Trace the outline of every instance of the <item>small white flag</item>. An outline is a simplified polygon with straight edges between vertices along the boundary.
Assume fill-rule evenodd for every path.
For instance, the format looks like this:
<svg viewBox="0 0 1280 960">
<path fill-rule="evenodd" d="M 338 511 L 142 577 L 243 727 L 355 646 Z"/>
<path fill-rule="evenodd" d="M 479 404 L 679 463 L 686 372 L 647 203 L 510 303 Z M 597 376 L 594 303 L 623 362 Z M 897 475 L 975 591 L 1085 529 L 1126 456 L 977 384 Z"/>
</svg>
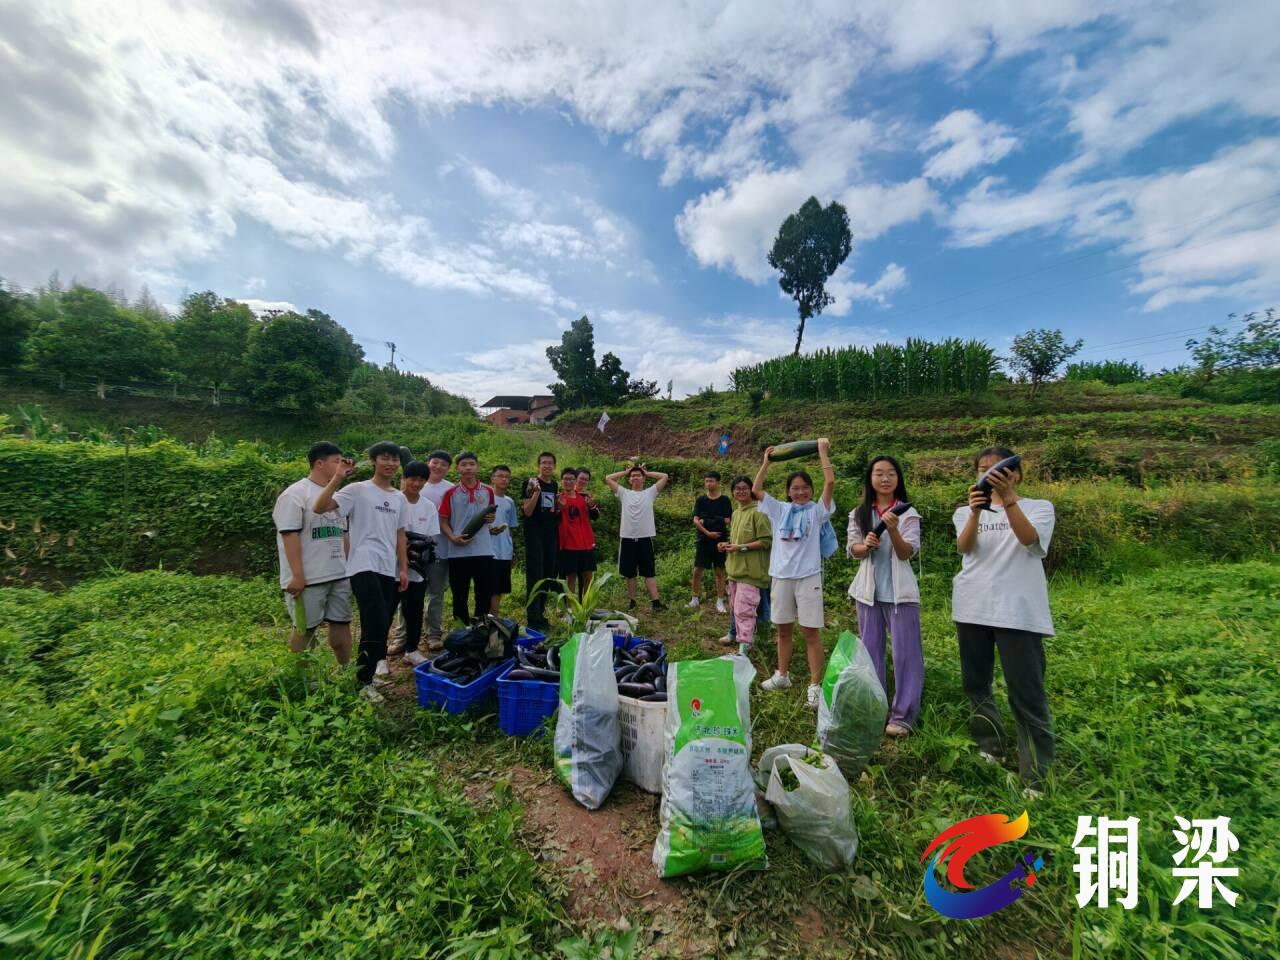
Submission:
<svg viewBox="0 0 1280 960">
<path fill-rule="evenodd" d="M 609 423 L 610 419 L 606 411 L 602 413 L 597 425 L 597 429 L 603 434 L 608 423 Z"/>
</svg>

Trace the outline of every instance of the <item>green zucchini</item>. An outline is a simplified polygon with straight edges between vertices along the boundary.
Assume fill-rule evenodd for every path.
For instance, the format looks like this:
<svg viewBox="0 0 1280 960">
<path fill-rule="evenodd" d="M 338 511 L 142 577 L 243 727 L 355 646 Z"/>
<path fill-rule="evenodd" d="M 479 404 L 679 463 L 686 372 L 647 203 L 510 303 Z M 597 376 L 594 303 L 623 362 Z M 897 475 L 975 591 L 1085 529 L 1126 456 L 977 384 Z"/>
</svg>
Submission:
<svg viewBox="0 0 1280 960">
<path fill-rule="evenodd" d="M 774 462 L 814 456 L 818 453 L 818 440 L 800 440 L 774 446 L 769 457 L 770 462 Z"/>
</svg>

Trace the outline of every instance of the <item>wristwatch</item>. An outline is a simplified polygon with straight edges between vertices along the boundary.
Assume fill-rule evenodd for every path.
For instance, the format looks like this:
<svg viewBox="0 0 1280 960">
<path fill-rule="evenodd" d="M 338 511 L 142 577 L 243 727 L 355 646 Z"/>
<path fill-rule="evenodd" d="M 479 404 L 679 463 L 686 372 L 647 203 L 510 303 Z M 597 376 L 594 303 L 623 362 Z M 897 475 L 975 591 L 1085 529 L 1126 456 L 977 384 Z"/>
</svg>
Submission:
<svg viewBox="0 0 1280 960">
<path fill-rule="evenodd" d="M 739 552 L 748 552 L 749 548 L 745 543 L 739 547 Z"/>
</svg>

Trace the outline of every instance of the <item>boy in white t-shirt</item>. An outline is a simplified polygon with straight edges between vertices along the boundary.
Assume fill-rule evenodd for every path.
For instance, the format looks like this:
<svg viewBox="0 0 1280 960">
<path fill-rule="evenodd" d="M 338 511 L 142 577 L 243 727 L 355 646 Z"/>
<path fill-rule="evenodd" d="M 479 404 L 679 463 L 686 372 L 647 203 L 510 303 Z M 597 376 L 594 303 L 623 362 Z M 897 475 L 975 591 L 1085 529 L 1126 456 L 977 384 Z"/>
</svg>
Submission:
<svg viewBox="0 0 1280 960">
<path fill-rule="evenodd" d="M 429 467 L 420 461 L 412 461 L 403 468 L 401 491 L 409 505 L 405 529 L 407 535 L 416 534 L 433 540 L 440 532 L 437 506 L 422 493 L 430 474 Z M 415 667 L 428 659 L 419 649 L 422 634 L 424 603 L 428 587 L 427 577 L 410 565 L 408 588 L 401 594 L 399 607 L 404 627 L 404 659 Z"/>
<path fill-rule="evenodd" d="M 376 686 L 383 681 L 374 676 L 377 664 L 386 659 L 387 639 L 399 593 L 406 591 L 408 586 L 407 543 L 405 533 L 409 503 L 391 482 L 400 466 L 400 447 L 384 440 L 374 445 L 368 453 L 375 472 L 371 479 L 351 484 L 339 491 L 339 484 L 354 472 L 354 466 L 345 465 L 337 471 L 311 505 L 314 513 L 323 514 L 334 510 L 348 522 L 349 549 L 346 569 L 361 616 L 361 635 L 357 660 L 357 679 L 365 696 L 377 703 L 383 699 Z"/>
<path fill-rule="evenodd" d="M 963 566 L 953 581 L 952 616 L 957 628 L 962 684 L 971 704 L 970 731 L 984 759 L 999 758 L 1006 738 L 992 690 L 995 654 L 998 650 L 1016 730 L 1020 773 L 1030 795 L 1038 795 L 1055 754 L 1053 725 L 1044 682 L 1046 666 L 1043 637 L 1055 635 L 1043 563 L 1057 522 L 1052 502 L 1019 496 L 1016 485 L 1023 479 L 1020 467 L 992 475 L 990 500 L 975 486 L 970 488 L 969 503 L 956 509 L 953 519 Z M 974 458 L 978 477 L 1014 453 L 1005 447 L 989 447 Z"/>
<path fill-rule="evenodd" d="M 656 580 L 656 561 L 654 547 L 656 532 L 654 505 L 657 495 L 669 484 L 669 476 L 664 473 L 651 471 L 643 464 L 628 464 L 625 469 L 606 476 L 606 483 L 621 502 L 619 568 L 621 575 L 625 577 L 630 609 L 636 608 L 636 574 L 643 577 L 654 611 L 666 609 L 660 600 Z M 629 489 L 621 487 L 617 481 L 625 475 Z M 645 479 L 654 479 L 654 486 L 645 487 Z"/>
<path fill-rule="evenodd" d="M 490 599 L 490 612 L 495 616 L 499 616 L 502 598 L 512 592 L 512 576 L 514 549 L 512 531 L 519 526 L 518 513 L 514 500 L 506 494 L 511 482 L 511 468 L 505 464 L 499 464 L 492 467 L 490 479 L 496 498 L 495 523 L 490 529 L 494 557 L 494 569 L 492 579 L 492 593 Z"/>
<path fill-rule="evenodd" d="M 281 588 L 293 627 L 289 637 L 290 650 L 300 654 L 315 644 L 315 631 L 322 622 L 327 624 L 328 641 L 339 664 L 347 664 L 351 655 L 351 593 L 346 571 L 346 524 L 335 510 L 316 515 L 310 506 L 335 473 L 343 468 L 344 460 L 340 448 L 325 440 L 312 445 L 308 453 L 310 473 L 284 490 L 279 496 L 273 510 L 273 522 L 276 528 Z"/>
<path fill-rule="evenodd" d="M 820 497 L 815 502 L 813 482 L 806 470 L 792 471 L 786 482 L 788 502 L 779 501 L 765 493 L 764 486 L 773 447 L 767 448 L 753 485 L 753 494 L 759 501 L 758 511 L 771 520 L 773 537 L 769 568 L 771 579 L 771 618 L 777 629 L 778 669 L 762 685 L 763 690 L 772 691 L 790 688 L 789 665 L 793 650 L 794 624 L 798 621 L 805 640 L 809 674 L 806 702 L 809 708 L 817 710 L 825 659 L 819 631 L 824 625 L 821 541 L 821 529 L 834 513 L 833 493 L 835 478 L 829 455 L 828 438 L 819 438 L 818 447 L 824 482 Z"/>
<path fill-rule="evenodd" d="M 425 607 L 425 627 L 428 651 L 438 651 L 443 649 L 444 595 L 448 580 L 448 540 L 441 531 L 435 538 L 437 560 L 428 568 Z M 439 509 L 444 497 L 454 486 L 446 477 L 453 463 L 450 453 L 438 448 L 429 454 L 426 462 L 430 472 L 428 480 L 422 489 L 422 496 L 430 500 Z"/>
</svg>

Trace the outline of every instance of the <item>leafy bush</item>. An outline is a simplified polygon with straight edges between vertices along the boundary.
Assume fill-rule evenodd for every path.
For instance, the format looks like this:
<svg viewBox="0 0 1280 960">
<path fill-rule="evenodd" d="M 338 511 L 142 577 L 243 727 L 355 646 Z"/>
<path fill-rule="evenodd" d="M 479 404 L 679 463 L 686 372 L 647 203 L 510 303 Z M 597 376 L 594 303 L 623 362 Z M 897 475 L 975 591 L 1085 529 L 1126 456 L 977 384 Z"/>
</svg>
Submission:
<svg viewBox="0 0 1280 960">
<path fill-rule="evenodd" d="M 1041 477 L 1046 480 L 1063 480 L 1095 477 L 1103 472 L 1103 461 L 1097 451 L 1097 436 L 1091 432 L 1082 433 L 1056 432 L 1047 437 L 1038 460 Z"/>
<path fill-rule="evenodd" d="M 350 675 L 291 659 L 282 642 L 274 585 L 151 572 L 86 584 L 60 596 L 0 589 L 0 680 L 7 691 L 0 708 L 4 764 L 0 768 L 0 909 L 8 956 L 89 956 L 307 957 L 356 955 L 376 957 L 438 955 L 473 931 L 502 928 L 519 931 L 530 944 L 549 943 L 554 919 L 531 858 L 515 845 L 516 814 L 512 808 L 482 809 L 441 780 L 434 762 L 423 757 L 431 743 L 409 727 L 390 738 L 378 713 L 354 700 Z M 57 636 L 57 658 L 36 656 Z"/>
</svg>

